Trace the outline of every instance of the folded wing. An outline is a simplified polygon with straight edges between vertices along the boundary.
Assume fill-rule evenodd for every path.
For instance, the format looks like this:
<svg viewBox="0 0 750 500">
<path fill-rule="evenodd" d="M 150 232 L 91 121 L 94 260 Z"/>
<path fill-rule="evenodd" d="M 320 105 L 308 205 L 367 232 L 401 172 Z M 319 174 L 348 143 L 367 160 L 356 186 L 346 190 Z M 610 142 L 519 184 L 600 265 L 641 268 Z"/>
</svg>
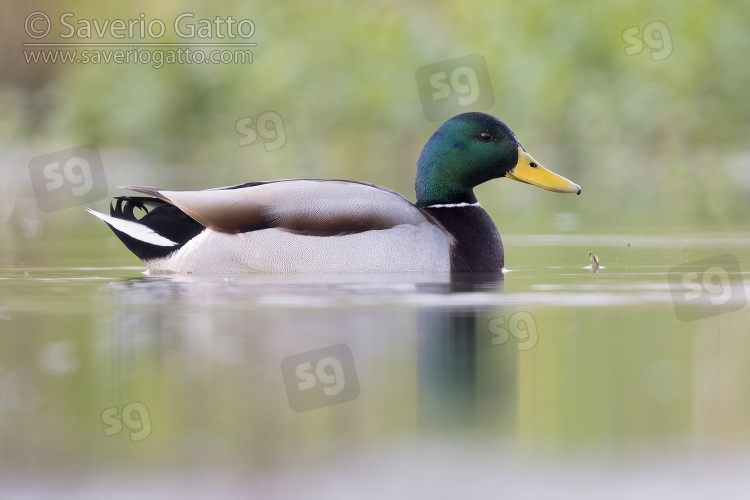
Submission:
<svg viewBox="0 0 750 500">
<path fill-rule="evenodd" d="M 174 205 L 205 227 L 225 233 L 236 233 L 268 228 L 278 228 L 294 233 L 315 236 L 333 236 L 375 230 L 387 229 L 404 224 L 416 225 L 432 219 L 398 193 L 372 184 L 350 181 L 293 179 L 200 191 L 179 191 L 137 186 L 124 186 L 128 189 L 158 198 Z"/>
</svg>

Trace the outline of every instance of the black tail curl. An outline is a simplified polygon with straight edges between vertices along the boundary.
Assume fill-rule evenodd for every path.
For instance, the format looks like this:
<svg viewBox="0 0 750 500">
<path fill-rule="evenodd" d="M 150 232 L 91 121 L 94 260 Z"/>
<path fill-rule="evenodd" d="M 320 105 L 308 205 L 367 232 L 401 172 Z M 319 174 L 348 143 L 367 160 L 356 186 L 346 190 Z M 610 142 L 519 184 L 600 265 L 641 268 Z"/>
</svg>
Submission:
<svg viewBox="0 0 750 500">
<path fill-rule="evenodd" d="M 176 243 L 176 246 L 161 246 L 142 241 L 110 226 L 114 232 L 127 248 L 143 261 L 166 257 L 178 250 L 193 238 L 205 230 L 204 227 L 175 206 L 157 198 L 133 196 L 121 196 L 115 198 L 114 203 L 110 203 L 110 215 L 116 218 L 138 223 L 148 227 L 158 234 Z M 140 218 L 136 218 L 135 209 L 141 210 L 146 213 Z"/>
<path fill-rule="evenodd" d="M 170 205 L 166 202 L 155 198 L 148 197 L 124 196 L 114 197 L 115 204 L 110 203 L 110 215 L 116 218 L 137 222 L 140 220 L 135 216 L 134 209 L 140 209 L 147 215 L 149 210 L 163 205 Z"/>
</svg>

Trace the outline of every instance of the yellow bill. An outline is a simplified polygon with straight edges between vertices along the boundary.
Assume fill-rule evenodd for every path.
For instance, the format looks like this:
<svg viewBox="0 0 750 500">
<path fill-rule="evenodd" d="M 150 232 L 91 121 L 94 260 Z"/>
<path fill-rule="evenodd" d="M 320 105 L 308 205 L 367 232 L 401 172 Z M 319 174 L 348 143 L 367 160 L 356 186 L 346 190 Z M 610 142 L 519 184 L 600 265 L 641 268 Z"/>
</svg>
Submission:
<svg viewBox="0 0 750 500">
<path fill-rule="evenodd" d="M 581 190 L 580 186 L 563 177 L 544 168 L 529 155 L 526 151 L 519 147 L 518 150 L 518 161 L 515 167 L 506 173 L 506 177 L 522 182 L 534 185 L 550 191 L 564 193 L 573 193 L 580 194 Z"/>
</svg>

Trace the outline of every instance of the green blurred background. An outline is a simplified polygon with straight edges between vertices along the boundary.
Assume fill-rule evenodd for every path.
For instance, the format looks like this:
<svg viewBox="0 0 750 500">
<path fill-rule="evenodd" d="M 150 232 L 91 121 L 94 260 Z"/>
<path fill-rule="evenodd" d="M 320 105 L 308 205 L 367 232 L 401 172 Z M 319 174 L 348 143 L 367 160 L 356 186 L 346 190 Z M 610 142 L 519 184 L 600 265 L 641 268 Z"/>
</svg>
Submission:
<svg viewBox="0 0 750 500">
<path fill-rule="evenodd" d="M 27 168 L 33 156 L 91 143 L 100 149 L 111 197 L 123 192 L 116 186 L 134 184 L 199 189 L 257 180 L 297 177 L 346 178 L 378 183 L 414 199 L 415 160 L 427 139 L 439 124 L 425 120 L 415 80 L 417 68 L 478 52 L 486 59 L 496 104 L 485 111 L 505 120 L 537 161 L 583 186 L 581 197 L 559 195 L 501 179 L 478 188 L 478 197 L 503 233 L 616 233 L 675 234 L 744 230 L 750 207 L 749 99 L 750 2 L 579 1 L 572 4 L 547 1 L 406 2 L 384 1 L 360 5 L 341 1 L 291 2 L 224 1 L 210 6 L 198 1 L 122 2 L 115 4 L 84 0 L 73 2 L 39 1 L 1 4 L 0 135 L 1 139 L 0 226 L 3 265 L 139 264 L 100 223 L 77 207 L 49 213 L 38 211 Z M 56 25 L 44 41 L 60 42 L 57 20 L 63 12 L 73 12 L 72 23 L 82 19 L 162 19 L 169 30 L 158 42 L 179 42 L 169 28 L 177 15 L 191 11 L 197 19 L 250 18 L 256 26 L 252 64 L 168 64 L 157 70 L 149 64 L 28 64 L 21 43 L 34 41 L 24 32 L 24 19 L 35 10 L 46 12 Z M 282 118 L 286 141 L 279 149 L 267 151 L 262 140 L 241 147 L 236 122 L 271 111 Z M 653 21 L 661 21 L 666 29 L 644 36 Z M 107 200 L 88 205 L 105 211 Z"/>
<path fill-rule="evenodd" d="M 426 365 L 418 343 L 438 342 L 452 328 L 476 329 L 476 406 L 465 405 L 461 391 L 446 392 L 437 419 L 470 409 L 467 421 L 490 436 L 509 436 L 532 448 L 559 452 L 562 464 L 587 446 L 620 459 L 625 448 L 645 457 L 671 443 L 711 459 L 710 451 L 750 450 L 748 308 L 689 323 L 677 320 L 664 270 L 728 251 L 748 270 L 745 229 L 750 203 L 749 3 L 616 1 L 443 2 L 385 1 L 359 5 L 341 1 L 263 2 L 132 1 L 113 3 L 3 0 L 0 6 L 0 266 L 6 270 L 0 290 L 0 417 L 0 474 L 60 472 L 85 478 L 85 469 L 132 474 L 117 491 L 131 492 L 130 477 L 181 471 L 259 467 L 247 481 L 279 469 L 294 477 L 324 449 L 330 457 L 342 455 L 338 439 L 355 453 L 385 441 L 421 436 L 418 366 Z M 418 68 L 473 54 L 485 57 L 495 104 L 485 111 L 505 120 L 537 161 L 583 186 L 582 196 L 561 195 L 502 179 L 479 187 L 477 195 L 506 238 L 509 269 L 501 295 L 474 294 L 481 307 L 467 309 L 466 295 L 444 302 L 388 288 L 365 288 L 273 287 L 273 280 L 226 282 L 141 279 L 142 264 L 83 205 L 45 213 L 37 207 L 28 164 L 36 156 L 88 144 L 100 149 L 109 197 L 85 205 L 103 211 L 125 183 L 199 189 L 257 180 L 297 177 L 349 178 L 381 184 L 414 199 L 415 164 L 422 146 L 440 123 L 426 120 L 415 77 Z M 158 70 L 149 64 L 27 64 L 23 21 L 36 10 L 56 21 L 66 11 L 76 20 L 161 19 L 168 28 L 177 16 L 190 11 L 197 19 L 250 18 L 256 26 L 252 64 L 168 64 Z M 327 344 L 352 344 L 364 390 L 358 402 L 300 415 L 289 410 L 281 379 L 280 359 Z M 154 436 L 134 446 L 125 434 L 103 437 L 100 413 L 143 399 L 153 417 Z M 526 310 L 536 318 L 540 344 L 527 352 L 490 342 L 489 320 Z M 237 126 L 268 113 L 280 117 L 286 139 L 278 149 L 261 138 L 244 146 Z M 519 479 L 553 487 L 534 463 Z M 606 268 L 596 275 L 586 270 L 588 250 L 596 250 Z M 678 463 L 689 479 L 714 480 L 720 465 L 708 477 Z M 746 463 L 722 469 L 739 482 Z M 514 471 L 487 460 L 494 478 Z M 643 468 L 661 476 L 667 468 L 645 459 Z M 587 471 L 580 484 L 611 484 L 589 476 Z M 352 301 L 320 307 L 339 295 Z M 453 475 L 428 467 L 430 478 Z M 160 42 L 178 43 L 170 30 Z M 553 233 L 569 239 L 524 236 Z M 62 41 L 54 28 L 45 40 Z"/>
</svg>

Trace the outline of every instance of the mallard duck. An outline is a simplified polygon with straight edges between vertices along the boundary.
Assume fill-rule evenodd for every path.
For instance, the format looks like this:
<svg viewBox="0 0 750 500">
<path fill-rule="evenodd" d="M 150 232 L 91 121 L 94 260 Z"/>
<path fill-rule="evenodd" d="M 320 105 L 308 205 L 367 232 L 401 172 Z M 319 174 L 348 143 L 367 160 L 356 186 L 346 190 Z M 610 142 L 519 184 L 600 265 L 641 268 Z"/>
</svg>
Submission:
<svg viewBox="0 0 750 500">
<path fill-rule="evenodd" d="M 239 272 L 282 273 L 476 272 L 501 271 L 504 265 L 503 245 L 495 224 L 476 199 L 472 188 L 491 179 L 506 177 L 556 192 L 581 194 L 580 186 L 542 167 L 526 151 L 508 126 L 493 116 L 474 112 L 454 116 L 437 129 L 427 142 L 417 162 L 416 203 L 387 188 L 363 182 L 343 180 L 293 179 L 249 183 L 199 191 L 186 191 L 134 186 L 123 187 L 147 196 L 119 196 L 110 205 L 110 216 L 87 209 L 108 225 L 118 237 L 150 270 L 183 273 L 232 273 Z M 136 207 L 147 213 L 139 219 L 133 214 Z"/>
</svg>

